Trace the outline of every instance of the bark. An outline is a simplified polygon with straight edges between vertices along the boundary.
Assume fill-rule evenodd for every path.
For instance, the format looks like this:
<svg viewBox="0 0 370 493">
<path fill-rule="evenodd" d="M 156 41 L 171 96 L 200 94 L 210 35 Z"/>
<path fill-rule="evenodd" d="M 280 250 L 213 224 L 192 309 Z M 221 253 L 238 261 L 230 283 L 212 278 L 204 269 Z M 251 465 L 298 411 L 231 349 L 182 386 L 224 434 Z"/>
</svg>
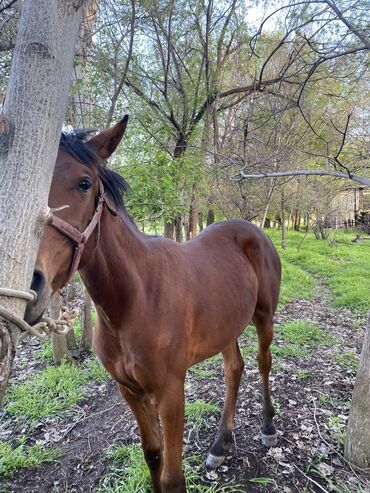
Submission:
<svg viewBox="0 0 370 493">
<path fill-rule="evenodd" d="M 91 351 L 92 345 L 93 330 L 92 311 L 92 301 L 86 289 L 84 289 L 84 298 L 83 317 L 82 332 L 81 336 L 80 351 Z"/>
<path fill-rule="evenodd" d="M 83 12 L 82 19 L 77 39 L 76 54 L 73 72 L 73 78 L 72 85 L 77 86 L 81 80 L 84 80 L 84 86 L 86 86 L 87 82 L 91 77 L 87 69 L 87 62 L 89 53 L 91 49 L 93 33 L 93 28 L 95 24 L 99 4 L 99 0 L 86 0 Z M 74 128 L 79 127 L 89 127 L 88 116 L 91 112 L 91 101 L 89 101 L 83 88 L 75 91 L 70 100 L 69 115 L 68 121 Z"/>
<path fill-rule="evenodd" d="M 267 216 L 270 203 L 272 195 L 275 185 L 275 179 L 271 179 L 271 183 L 269 189 L 267 197 L 265 209 L 263 218 L 262 219 L 260 226 L 261 229 L 264 229 Z"/>
<path fill-rule="evenodd" d="M 359 366 L 356 378 L 351 404 L 345 444 L 345 455 L 348 461 L 360 468 L 366 469 L 370 467 L 370 313 L 369 313 Z"/>
<path fill-rule="evenodd" d="M 208 226 L 214 223 L 215 219 L 215 217 L 213 209 L 209 209 L 207 215 L 206 225 Z"/>
<path fill-rule="evenodd" d="M 82 1 L 70 0 L 29 0 L 24 2 L 3 112 L 0 116 L 0 286 L 27 291 L 30 285 L 39 243 L 47 217 L 47 201 L 67 100 L 77 34 L 82 11 Z M 19 329 L 1 321 L 0 364 L 2 375 L 0 386 L 0 403 L 4 394 L 19 336 Z M 26 306 L 26 300 L 2 297 L 0 302 L 3 307 L 22 317 Z"/>
<path fill-rule="evenodd" d="M 182 242 L 182 219 L 181 214 L 176 214 L 174 218 L 175 236 L 175 240 L 178 242 Z"/>
<path fill-rule="evenodd" d="M 71 359 L 68 349 L 65 336 L 53 333 L 52 338 L 53 360 L 56 365 L 60 365 L 64 358 Z M 61 307 L 61 297 L 58 290 L 51 298 L 50 309 L 50 316 L 54 319 L 58 319 L 60 315 Z"/>
<path fill-rule="evenodd" d="M 165 220 L 164 223 L 164 235 L 165 237 L 170 239 L 174 239 L 174 221 L 172 220 Z"/>
<path fill-rule="evenodd" d="M 203 213 L 204 212 L 200 211 L 198 213 L 198 227 L 200 232 L 203 231 L 204 227 L 203 226 Z"/>
<path fill-rule="evenodd" d="M 301 212 L 297 209 L 296 208 L 294 219 L 294 230 L 296 231 L 300 231 L 301 219 Z"/>
<path fill-rule="evenodd" d="M 191 203 L 189 209 L 189 217 L 188 238 L 186 239 L 191 239 L 195 237 L 197 233 L 197 227 L 198 205 L 198 188 L 197 179 L 195 178 L 193 183 L 192 192 Z"/>
<path fill-rule="evenodd" d="M 281 245 L 282 249 L 286 249 L 286 234 L 285 215 L 285 195 L 283 190 L 281 193 Z"/>
</svg>

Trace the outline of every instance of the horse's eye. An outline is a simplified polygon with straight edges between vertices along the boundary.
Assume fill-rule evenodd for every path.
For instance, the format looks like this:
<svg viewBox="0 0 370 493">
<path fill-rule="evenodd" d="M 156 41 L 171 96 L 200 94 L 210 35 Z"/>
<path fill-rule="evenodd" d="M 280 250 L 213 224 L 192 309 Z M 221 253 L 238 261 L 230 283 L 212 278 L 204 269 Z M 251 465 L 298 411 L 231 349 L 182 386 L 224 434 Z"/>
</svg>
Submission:
<svg viewBox="0 0 370 493">
<path fill-rule="evenodd" d="M 92 184 L 91 180 L 90 179 L 86 177 L 81 180 L 80 181 L 78 184 L 78 189 L 83 192 L 86 192 L 91 188 Z"/>
</svg>

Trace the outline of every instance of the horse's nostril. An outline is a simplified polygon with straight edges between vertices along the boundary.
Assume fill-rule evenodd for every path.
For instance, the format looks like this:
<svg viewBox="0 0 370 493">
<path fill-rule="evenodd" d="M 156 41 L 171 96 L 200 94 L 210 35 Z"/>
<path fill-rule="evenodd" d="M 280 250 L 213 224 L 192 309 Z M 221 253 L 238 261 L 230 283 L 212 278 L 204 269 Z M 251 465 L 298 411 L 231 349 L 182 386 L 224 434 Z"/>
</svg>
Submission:
<svg viewBox="0 0 370 493">
<path fill-rule="evenodd" d="M 41 271 L 35 270 L 33 276 L 31 287 L 32 290 L 39 294 L 40 293 L 42 292 L 45 286 L 45 277 L 43 273 Z"/>
</svg>

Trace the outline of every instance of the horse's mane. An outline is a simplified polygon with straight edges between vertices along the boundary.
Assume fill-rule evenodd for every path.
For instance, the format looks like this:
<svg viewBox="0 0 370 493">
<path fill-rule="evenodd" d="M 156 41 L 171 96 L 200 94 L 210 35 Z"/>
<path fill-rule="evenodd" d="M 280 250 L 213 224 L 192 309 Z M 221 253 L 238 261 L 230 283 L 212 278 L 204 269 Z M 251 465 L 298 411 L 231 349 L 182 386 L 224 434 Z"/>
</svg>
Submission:
<svg viewBox="0 0 370 493">
<path fill-rule="evenodd" d="M 96 167 L 98 171 L 98 175 L 102 182 L 105 190 L 108 195 L 113 201 L 118 209 L 128 215 L 126 209 L 123 198 L 125 193 L 131 189 L 123 177 L 117 173 L 100 164 L 98 157 L 94 151 L 86 142 L 87 138 L 92 134 L 92 131 L 86 130 L 75 130 L 71 132 L 62 132 L 60 140 L 60 149 L 66 152 L 82 163 L 89 167 Z"/>
</svg>

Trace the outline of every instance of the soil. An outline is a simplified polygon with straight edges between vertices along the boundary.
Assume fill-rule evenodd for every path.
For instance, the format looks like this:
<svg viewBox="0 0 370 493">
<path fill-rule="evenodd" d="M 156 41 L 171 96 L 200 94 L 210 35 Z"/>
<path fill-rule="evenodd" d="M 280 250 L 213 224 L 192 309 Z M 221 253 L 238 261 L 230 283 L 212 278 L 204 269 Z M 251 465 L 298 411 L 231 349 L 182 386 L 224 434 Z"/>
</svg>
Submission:
<svg viewBox="0 0 370 493">
<path fill-rule="evenodd" d="M 240 390 L 234 432 L 235 447 L 224 464 L 215 471 L 203 470 L 204 484 L 213 485 L 236 484 L 243 485 L 243 490 L 253 493 L 274 492 L 292 493 L 315 492 L 361 493 L 370 492 L 370 475 L 353 470 L 343 458 L 343 438 L 356 371 L 355 365 L 345 362 L 346 351 L 353 350 L 357 358 L 360 354 L 366 321 L 364 315 L 355 315 L 348 310 L 331 308 L 329 292 L 320 285 L 313 301 L 298 300 L 286 305 L 276 316 L 276 325 L 295 319 L 315 321 L 339 343 L 334 347 L 319 346 L 306 357 L 279 359 L 271 375 L 271 389 L 277 412 L 278 445 L 269 449 L 261 445 L 259 437 L 262 409 L 261 389 L 257 367 L 254 358 L 248 359 Z M 44 420 L 31 432 L 27 432 L 27 442 L 61 447 L 63 455 L 57 463 L 43 465 L 35 469 L 22 470 L 13 478 L 0 480 L 0 491 L 30 493 L 96 492 L 113 466 L 111 461 L 103 453 L 109 446 L 139 442 L 138 429 L 128 407 L 122 400 L 114 382 L 110 380 L 104 385 L 91 384 L 89 388 L 91 397 L 84 401 L 67 416 Z M 220 361 L 213 361 L 206 367 L 215 371 L 211 377 L 200 378 L 190 371 L 186 386 L 187 401 L 199 399 L 216 402 L 221 410 L 224 393 L 222 367 Z M 205 458 L 216 432 L 219 416 L 209 415 L 197 431 L 188 423 L 184 437 L 184 456 L 200 455 Z M 18 351 L 13 378 L 21 381 L 43 365 L 33 357 L 40 343 L 29 338 Z M 1 414 L 0 440 L 12 441 L 25 434 L 24 425 L 5 413 Z M 248 344 L 248 335 L 242 335 L 241 346 Z M 334 353 L 338 351 L 345 359 L 339 363 Z"/>
</svg>

